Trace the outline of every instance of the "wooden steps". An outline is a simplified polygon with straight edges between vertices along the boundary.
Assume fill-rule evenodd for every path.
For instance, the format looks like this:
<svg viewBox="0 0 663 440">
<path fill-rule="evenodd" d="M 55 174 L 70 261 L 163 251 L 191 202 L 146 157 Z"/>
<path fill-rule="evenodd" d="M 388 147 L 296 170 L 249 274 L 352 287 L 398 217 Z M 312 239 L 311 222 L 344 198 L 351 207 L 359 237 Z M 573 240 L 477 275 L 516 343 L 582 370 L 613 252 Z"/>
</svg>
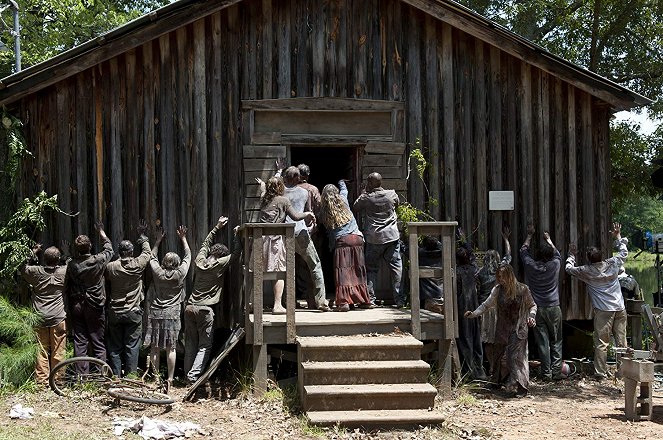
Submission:
<svg viewBox="0 0 663 440">
<path fill-rule="evenodd" d="M 430 366 L 421 357 L 422 342 L 408 335 L 380 336 L 361 336 L 315 337 L 298 338 L 299 384 L 300 396 L 303 406 L 311 423 L 324 426 L 339 424 L 349 427 L 379 428 L 415 426 L 441 423 L 443 419 L 440 414 L 432 410 L 437 392 L 436 388 L 427 382 Z"/>
</svg>

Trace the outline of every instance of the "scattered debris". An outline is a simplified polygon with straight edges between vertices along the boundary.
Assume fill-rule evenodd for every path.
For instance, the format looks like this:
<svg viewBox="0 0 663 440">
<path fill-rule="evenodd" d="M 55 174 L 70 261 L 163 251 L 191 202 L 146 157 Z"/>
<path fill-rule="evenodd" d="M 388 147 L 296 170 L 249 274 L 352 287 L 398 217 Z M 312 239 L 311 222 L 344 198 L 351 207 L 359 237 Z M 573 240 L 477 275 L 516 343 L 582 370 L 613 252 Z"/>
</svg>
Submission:
<svg viewBox="0 0 663 440">
<path fill-rule="evenodd" d="M 34 408 L 23 407 L 22 404 L 13 405 L 8 416 L 13 419 L 30 419 L 34 417 Z"/>
<path fill-rule="evenodd" d="M 113 420 L 114 432 L 115 436 L 121 436 L 127 430 L 136 433 L 146 440 L 155 439 L 169 439 L 183 437 L 190 437 L 195 433 L 202 433 L 200 425 L 190 422 L 170 422 L 161 420 L 153 419 L 144 416 L 139 419 L 135 419 L 117 418 Z"/>
</svg>

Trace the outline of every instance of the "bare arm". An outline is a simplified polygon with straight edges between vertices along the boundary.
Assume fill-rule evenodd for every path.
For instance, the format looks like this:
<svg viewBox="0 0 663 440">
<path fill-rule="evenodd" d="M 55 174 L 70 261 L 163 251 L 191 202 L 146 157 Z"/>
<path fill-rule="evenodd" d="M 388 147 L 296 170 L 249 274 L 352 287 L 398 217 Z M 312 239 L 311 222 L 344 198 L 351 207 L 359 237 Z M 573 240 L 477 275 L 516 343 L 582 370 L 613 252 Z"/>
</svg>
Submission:
<svg viewBox="0 0 663 440">
<path fill-rule="evenodd" d="M 511 254 L 511 248 L 509 240 L 510 235 L 511 231 L 509 226 L 504 226 L 502 231 L 502 235 L 504 242 L 505 252 L 505 256 Z"/>
<path fill-rule="evenodd" d="M 158 249 L 163 239 L 165 238 L 166 234 L 165 230 L 160 226 L 157 231 L 157 238 L 151 252 L 156 258 L 158 254 Z"/>
</svg>

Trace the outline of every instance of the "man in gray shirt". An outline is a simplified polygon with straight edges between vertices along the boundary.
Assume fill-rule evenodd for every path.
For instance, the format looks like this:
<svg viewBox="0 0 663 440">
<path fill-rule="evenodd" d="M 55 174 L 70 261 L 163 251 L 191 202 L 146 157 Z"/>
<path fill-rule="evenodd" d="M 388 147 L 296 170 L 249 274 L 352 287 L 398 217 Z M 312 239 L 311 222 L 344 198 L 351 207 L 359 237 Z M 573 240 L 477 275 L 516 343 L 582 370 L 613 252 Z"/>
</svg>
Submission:
<svg viewBox="0 0 663 440">
<path fill-rule="evenodd" d="M 305 263 L 309 271 L 313 286 L 315 306 L 320 310 L 325 311 L 329 310 L 327 304 L 325 286 L 321 262 L 304 220 L 294 221 L 290 217 L 286 217 L 286 223 L 295 223 L 295 253 L 300 256 Z M 283 173 L 285 188 L 284 196 L 289 199 L 295 212 L 300 213 L 311 211 L 311 206 L 309 192 L 305 189 L 299 186 L 300 179 L 299 168 L 290 165 Z M 309 293 L 311 289 L 307 289 Z"/>
<path fill-rule="evenodd" d="M 213 341 L 214 312 L 212 307 L 218 303 L 222 295 L 224 275 L 230 263 L 241 254 L 241 246 L 237 237 L 238 226 L 234 229 L 235 241 L 232 256 L 225 245 L 217 244 L 212 244 L 216 233 L 229 222 L 227 217 L 220 217 L 216 225 L 206 237 L 194 262 L 194 272 L 193 289 L 187 301 L 184 317 L 185 323 L 185 348 L 184 367 L 188 382 L 194 383 L 203 372 L 207 365 Z"/>
<path fill-rule="evenodd" d="M 141 220 L 137 229 L 140 237 L 136 243 L 141 246 L 141 254 L 137 257 L 133 258 L 134 246 L 130 240 L 122 240 L 119 245 L 120 258 L 109 263 L 106 268 L 105 275 L 110 285 L 108 307 L 108 325 L 107 340 L 108 360 L 114 374 L 119 377 L 122 375 L 122 363 L 125 375 L 133 375 L 137 373 L 138 358 L 142 334 L 143 311 L 141 305 L 144 295 L 142 276 L 151 258 L 151 249 L 146 235 L 147 227 L 145 220 Z"/>
<path fill-rule="evenodd" d="M 607 377 L 607 348 L 613 335 L 615 339 L 615 347 L 626 347 L 626 325 L 627 317 L 623 297 L 618 279 L 619 270 L 628 256 L 627 239 L 620 236 L 621 225 L 613 222 L 613 228 L 611 232 L 615 240 L 615 246 L 618 250 L 618 255 L 602 260 L 601 250 L 596 247 L 590 247 L 587 251 L 587 257 L 589 264 L 579 267 L 575 266 L 577 248 L 575 243 L 570 244 L 569 255 L 566 261 L 565 269 L 567 273 L 585 282 L 587 286 L 587 291 L 592 302 L 594 315 L 594 358 L 595 378 L 600 379 Z"/>
<path fill-rule="evenodd" d="M 561 255 L 554 245 L 548 232 L 544 232 L 544 238 L 546 242 L 540 245 L 536 260 L 531 256 L 530 249 L 531 240 L 535 230 L 533 224 L 528 224 L 526 239 L 520 250 L 520 255 L 525 271 L 525 281 L 529 288 L 537 307 L 536 325 L 533 329 L 538 352 L 541 362 L 541 375 L 544 380 L 559 379 L 565 378 L 561 372 L 562 364 L 562 316 L 559 299 L 559 274 L 561 266 Z"/>
<path fill-rule="evenodd" d="M 65 358 L 66 336 L 64 293 L 66 266 L 60 266 L 60 251 L 55 247 L 49 247 L 44 252 L 44 266 L 39 265 L 36 256 L 41 249 L 41 245 L 34 246 L 31 261 L 21 269 L 23 277 L 33 288 L 32 298 L 33 308 L 41 316 L 41 323 L 35 330 L 40 348 L 38 352 L 35 373 L 36 382 L 41 385 L 47 385 L 51 369 Z"/>
<path fill-rule="evenodd" d="M 405 294 L 400 292 L 402 272 L 402 263 L 399 242 L 399 233 L 397 225 L 397 218 L 395 210 L 399 203 L 399 198 L 394 190 L 386 190 L 382 188 L 382 176 L 378 173 L 371 173 L 367 179 L 366 189 L 354 203 L 354 209 L 363 224 L 363 232 L 365 239 L 365 255 L 368 289 L 371 302 L 375 302 L 375 293 L 374 289 L 382 260 L 389 265 L 393 296 L 396 306 L 400 308 L 406 306 L 406 299 Z"/>
</svg>

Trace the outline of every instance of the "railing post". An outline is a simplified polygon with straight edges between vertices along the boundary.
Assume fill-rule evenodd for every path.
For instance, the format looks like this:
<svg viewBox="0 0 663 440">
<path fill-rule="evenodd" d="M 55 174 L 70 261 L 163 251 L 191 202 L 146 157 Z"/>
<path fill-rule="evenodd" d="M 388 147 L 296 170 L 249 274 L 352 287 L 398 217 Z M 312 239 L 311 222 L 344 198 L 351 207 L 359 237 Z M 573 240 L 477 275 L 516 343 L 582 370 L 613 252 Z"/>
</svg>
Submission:
<svg viewBox="0 0 663 440">
<path fill-rule="evenodd" d="M 409 245 L 409 251 L 410 267 L 409 271 L 410 275 L 410 291 L 411 313 L 411 332 L 414 337 L 419 340 L 421 339 L 421 324 L 420 309 L 419 286 L 419 272 L 418 249 L 418 229 L 416 224 L 412 223 L 408 223 Z"/>
</svg>

